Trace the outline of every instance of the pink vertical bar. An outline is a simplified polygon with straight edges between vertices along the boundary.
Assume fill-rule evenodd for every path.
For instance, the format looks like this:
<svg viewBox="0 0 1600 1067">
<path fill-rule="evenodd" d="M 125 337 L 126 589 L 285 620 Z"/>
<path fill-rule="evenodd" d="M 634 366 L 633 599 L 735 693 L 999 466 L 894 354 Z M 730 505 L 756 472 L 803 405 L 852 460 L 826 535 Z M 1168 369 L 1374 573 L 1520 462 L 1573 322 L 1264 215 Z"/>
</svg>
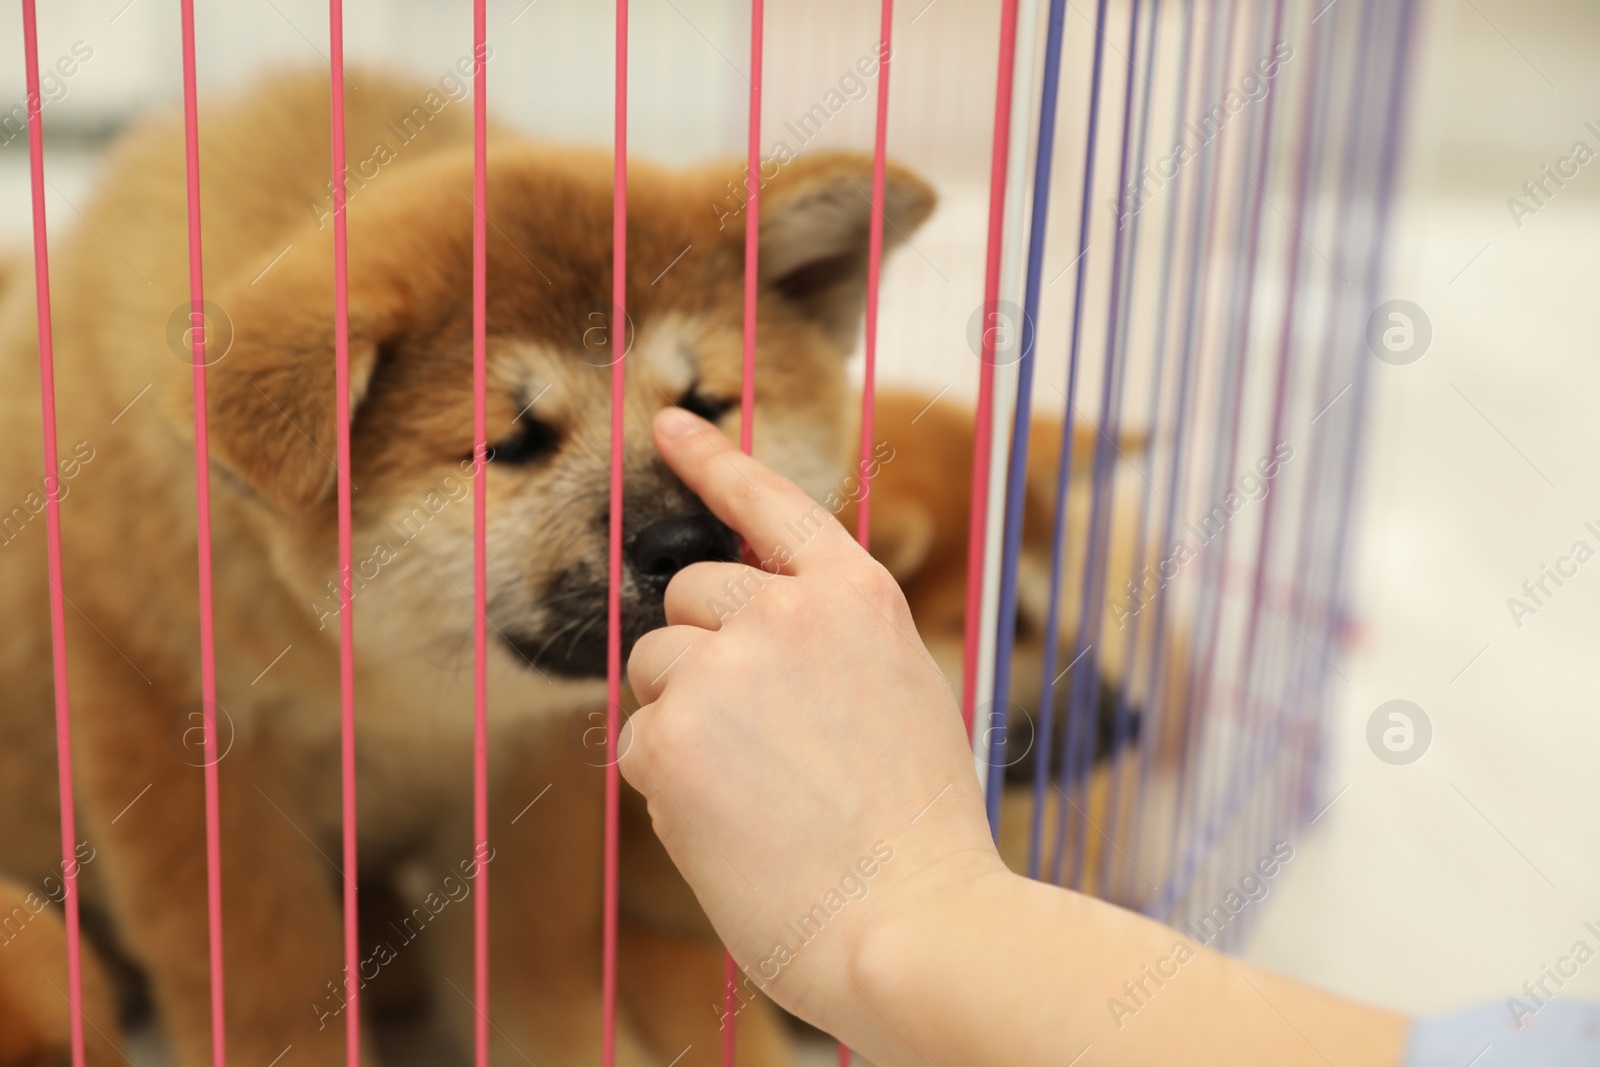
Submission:
<svg viewBox="0 0 1600 1067">
<path fill-rule="evenodd" d="M 1002 5 L 996 100 L 991 161 L 990 197 L 984 296 L 984 328 L 981 333 L 979 393 L 976 416 L 968 552 L 962 704 L 962 715 L 970 736 L 975 708 L 987 526 L 986 521 L 993 414 L 994 372 L 994 342 L 987 315 L 997 310 L 1000 278 L 1017 29 L 1017 0 L 1004 0 Z"/>
<path fill-rule="evenodd" d="M 751 30 L 747 154 L 744 283 L 743 356 L 741 403 L 741 449 L 750 454 L 753 444 L 753 408 L 755 392 L 755 363 L 759 241 L 759 207 L 761 184 L 761 161 L 760 148 L 764 37 L 764 0 L 751 0 Z"/>
<path fill-rule="evenodd" d="M 190 331 L 193 383 L 194 459 L 196 490 L 202 705 L 204 737 L 204 788 L 210 987 L 213 1067 L 226 1067 L 226 1053 L 219 800 L 218 794 L 215 659 L 206 380 L 199 153 L 193 0 L 181 0 L 189 276 L 190 284 Z"/>
<path fill-rule="evenodd" d="M 755 394 L 755 361 L 758 293 L 759 289 L 759 208 L 761 184 L 761 162 L 760 147 L 764 41 L 764 0 L 751 0 L 750 62 L 748 116 L 744 281 L 743 357 L 741 387 L 740 446 L 747 454 L 753 452 L 753 410 Z M 731 954 L 725 953 L 721 1061 L 724 1067 L 732 1067 L 736 1058 L 737 1032 L 736 1028 L 738 967 Z"/>
<path fill-rule="evenodd" d="M 335 303 L 335 395 L 337 439 L 337 489 L 340 619 L 340 680 L 343 908 L 346 1060 L 348 1067 L 360 1066 L 360 1006 L 358 904 L 358 869 L 353 655 L 351 474 L 348 281 L 346 198 L 345 102 L 343 80 L 343 0 L 330 0 L 331 165 L 332 173 Z"/>
<path fill-rule="evenodd" d="M 880 277 L 882 260 L 890 64 L 892 49 L 893 0 L 883 0 L 881 5 L 878 85 L 871 202 L 873 213 L 870 223 L 861 426 L 860 461 L 856 475 L 862 484 L 858 507 L 857 540 L 864 547 L 868 546 L 870 529 L 870 480 L 868 474 L 873 454 L 874 439 L 875 387 Z"/>
<path fill-rule="evenodd" d="M 617 747 L 620 722 L 622 538 L 623 492 L 624 368 L 627 340 L 626 289 L 628 0 L 615 0 L 614 169 L 612 311 L 610 325 L 612 351 L 609 540 L 607 680 L 607 751 L 605 793 L 602 1007 L 602 1067 L 613 1067 L 615 1060 L 618 871 L 619 768 Z"/>
<path fill-rule="evenodd" d="M 487 263 L 486 118 L 486 0 L 474 0 L 474 97 L 473 272 L 473 421 L 474 443 L 474 643 L 473 774 L 474 840 L 474 943 L 475 1065 L 488 1067 L 490 1052 L 489 932 L 487 715 L 486 550 L 487 483 L 486 372 Z"/>
<path fill-rule="evenodd" d="M 63 571 L 59 507 L 60 501 L 52 327 L 42 146 L 41 111 L 35 5 L 34 0 L 22 0 L 28 119 L 28 136 L 33 215 L 33 230 L 44 455 L 47 488 L 47 543 L 57 750 L 60 825 L 67 940 L 68 992 L 71 1007 L 70 1038 L 73 1067 L 84 1067 L 84 1053 L 79 909 L 77 887 L 78 863 L 76 856 L 75 804 L 66 649 Z"/>
</svg>

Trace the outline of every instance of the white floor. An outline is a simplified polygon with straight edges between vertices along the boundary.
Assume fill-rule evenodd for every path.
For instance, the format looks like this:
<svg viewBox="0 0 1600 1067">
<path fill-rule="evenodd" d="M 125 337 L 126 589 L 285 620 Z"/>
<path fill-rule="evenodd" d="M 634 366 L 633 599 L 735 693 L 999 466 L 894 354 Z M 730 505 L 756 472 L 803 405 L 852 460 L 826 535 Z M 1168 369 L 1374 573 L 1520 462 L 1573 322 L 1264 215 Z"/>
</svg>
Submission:
<svg viewBox="0 0 1600 1067">
<path fill-rule="evenodd" d="M 1518 628 L 1505 602 L 1580 539 L 1600 550 L 1600 540 L 1582 524 L 1600 518 L 1600 468 L 1592 443 L 1600 365 L 1596 360 L 1596 282 L 1600 280 L 1600 203 L 1564 202 L 1517 234 L 1501 205 L 1472 197 L 1431 201 L 1408 220 L 1424 250 L 1407 293 L 1428 311 L 1437 329 L 1432 351 L 1412 367 L 1385 367 L 1372 440 L 1356 603 L 1364 634 L 1335 686 L 1340 716 L 1330 794 L 1338 796 L 1284 881 L 1248 955 L 1254 960 L 1381 1003 L 1421 1012 L 1510 995 L 1585 935 L 1583 923 L 1600 919 L 1600 721 L 1595 711 L 1600 568 L 1583 568 Z M 1393 767 L 1371 757 L 1363 732 L 1372 709 L 1393 697 L 1415 701 L 1433 722 L 1432 748 L 1414 765 Z M 1580 971 L 1561 995 L 1600 997 L 1600 966 Z M 1491 247 L 1453 286 L 1449 282 L 1487 242 Z"/>
</svg>

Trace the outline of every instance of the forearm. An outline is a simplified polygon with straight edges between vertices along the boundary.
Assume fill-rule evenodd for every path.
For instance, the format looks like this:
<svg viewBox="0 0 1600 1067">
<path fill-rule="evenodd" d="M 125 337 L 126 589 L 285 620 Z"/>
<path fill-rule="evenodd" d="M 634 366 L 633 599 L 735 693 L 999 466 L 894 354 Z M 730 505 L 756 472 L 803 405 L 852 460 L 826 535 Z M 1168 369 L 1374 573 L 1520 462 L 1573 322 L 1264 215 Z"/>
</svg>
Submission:
<svg viewBox="0 0 1600 1067">
<path fill-rule="evenodd" d="M 1251 1064 L 1397 1067 L 1403 1054 L 1407 1020 L 1317 991 L 1206 949 L 1168 927 L 1102 902 L 1003 872 L 983 879 L 966 899 L 927 900 L 919 912 L 884 924 L 864 939 L 854 967 L 854 1005 L 846 1022 L 864 1054 L 884 1065 L 1067 1065 L 1091 1046 L 1098 1065 L 1168 1065 L 1179 1048 L 1193 1067 Z"/>
</svg>

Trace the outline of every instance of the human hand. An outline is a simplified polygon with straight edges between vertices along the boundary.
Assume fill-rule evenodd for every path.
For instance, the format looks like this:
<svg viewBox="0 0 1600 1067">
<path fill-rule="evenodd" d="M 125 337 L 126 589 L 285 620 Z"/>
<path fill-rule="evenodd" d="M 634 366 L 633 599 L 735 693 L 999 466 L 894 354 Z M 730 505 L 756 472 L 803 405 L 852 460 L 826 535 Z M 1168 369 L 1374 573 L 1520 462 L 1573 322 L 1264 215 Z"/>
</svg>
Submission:
<svg viewBox="0 0 1600 1067">
<path fill-rule="evenodd" d="M 761 565 L 697 563 L 674 576 L 664 597 L 668 625 L 638 640 L 627 666 L 640 709 L 630 720 L 620 771 L 647 799 L 656 832 L 694 890 L 719 934 L 751 981 L 792 1012 L 847 1038 L 855 1015 L 868 1009 L 848 986 L 865 935 L 887 918 L 944 906 L 966 887 L 1004 870 L 990 839 L 964 728 L 949 685 L 924 648 L 898 585 L 821 505 L 737 448 L 712 425 L 679 409 L 667 409 L 655 421 L 655 441 L 665 461 L 716 515 L 744 537 Z"/>
</svg>

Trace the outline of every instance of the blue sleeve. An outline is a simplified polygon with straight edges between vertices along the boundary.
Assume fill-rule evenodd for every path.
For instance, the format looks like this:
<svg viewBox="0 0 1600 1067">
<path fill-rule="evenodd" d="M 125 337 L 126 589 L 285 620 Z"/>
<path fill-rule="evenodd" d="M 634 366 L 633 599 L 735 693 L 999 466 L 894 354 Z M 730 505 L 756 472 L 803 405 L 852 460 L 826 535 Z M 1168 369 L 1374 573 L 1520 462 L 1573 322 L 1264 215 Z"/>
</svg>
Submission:
<svg viewBox="0 0 1600 1067">
<path fill-rule="evenodd" d="M 1600 1067 L 1600 1004 L 1550 1001 L 1535 1009 L 1519 1000 L 1489 1005 L 1449 1016 L 1418 1019 L 1410 1034 L 1404 1067 L 1544 1067 Z"/>
</svg>

